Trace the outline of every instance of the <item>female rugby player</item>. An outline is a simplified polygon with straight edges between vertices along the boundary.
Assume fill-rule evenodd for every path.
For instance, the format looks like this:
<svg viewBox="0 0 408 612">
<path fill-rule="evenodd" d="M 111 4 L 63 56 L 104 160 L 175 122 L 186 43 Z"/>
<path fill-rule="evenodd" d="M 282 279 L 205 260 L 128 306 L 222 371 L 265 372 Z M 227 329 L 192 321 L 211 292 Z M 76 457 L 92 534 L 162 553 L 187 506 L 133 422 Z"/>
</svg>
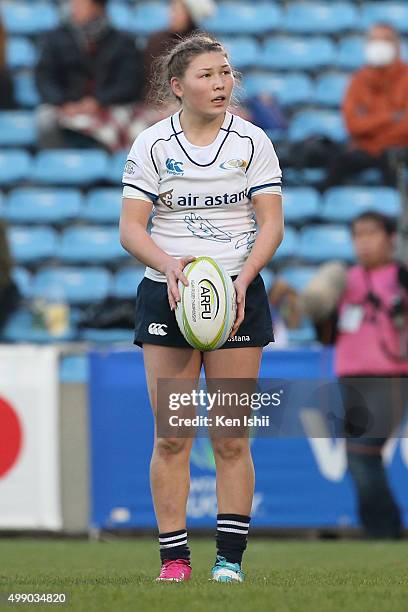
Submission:
<svg viewBox="0 0 408 612">
<path fill-rule="evenodd" d="M 120 224 L 121 242 L 126 250 L 146 265 L 146 273 L 137 291 L 135 344 L 143 347 L 148 391 L 157 426 L 157 380 L 165 378 L 198 380 L 202 364 L 207 378 L 257 378 L 263 346 L 274 340 L 265 288 L 259 272 L 271 259 L 283 238 L 283 219 L 281 199 L 281 173 L 273 145 L 262 130 L 228 111 L 234 86 L 234 74 L 224 47 L 210 36 L 199 34 L 181 41 L 157 63 L 155 90 L 160 101 L 178 100 L 181 110 L 140 133 L 130 150 L 123 177 L 123 205 Z M 216 468 L 217 516 L 217 554 L 211 577 L 218 582 L 243 581 L 241 563 L 247 540 L 254 489 L 254 471 L 248 437 L 217 437 L 212 438 Z M 156 429 L 150 474 L 152 494 L 158 525 L 162 567 L 158 580 L 189 580 L 191 570 L 186 525 L 186 507 L 189 490 L 189 458 L 193 439 L 185 437 L 159 437 Z M 224 266 L 233 279 L 237 297 L 237 315 L 229 340 L 218 350 L 202 353 L 188 345 L 178 328 L 174 311 L 179 300 L 178 281 L 188 285 L 182 268 L 201 254 L 211 256 Z M 151 234 L 146 231 L 152 208 L 154 212 Z"/>
</svg>

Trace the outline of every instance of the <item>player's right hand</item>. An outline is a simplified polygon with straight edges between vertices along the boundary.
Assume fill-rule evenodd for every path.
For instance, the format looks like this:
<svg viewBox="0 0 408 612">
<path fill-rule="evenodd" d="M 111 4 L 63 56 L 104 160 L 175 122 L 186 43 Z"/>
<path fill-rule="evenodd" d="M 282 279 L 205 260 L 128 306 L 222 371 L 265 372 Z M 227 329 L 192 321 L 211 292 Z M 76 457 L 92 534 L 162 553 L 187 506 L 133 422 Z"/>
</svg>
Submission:
<svg viewBox="0 0 408 612">
<path fill-rule="evenodd" d="M 193 256 L 186 256 L 179 259 L 172 258 L 166 266 L 164 271 L 167 281 L 167 286 L 168 298 L 171 310 L 175 310 L 180 299 L 180 295 L 178 287 L 178 283 L 179 279 L 185 286 L 188 286 L 188 281 L 183 272 L 183 270 L 187 264 L 195 260 L 197 258 Z"/>
</svg>

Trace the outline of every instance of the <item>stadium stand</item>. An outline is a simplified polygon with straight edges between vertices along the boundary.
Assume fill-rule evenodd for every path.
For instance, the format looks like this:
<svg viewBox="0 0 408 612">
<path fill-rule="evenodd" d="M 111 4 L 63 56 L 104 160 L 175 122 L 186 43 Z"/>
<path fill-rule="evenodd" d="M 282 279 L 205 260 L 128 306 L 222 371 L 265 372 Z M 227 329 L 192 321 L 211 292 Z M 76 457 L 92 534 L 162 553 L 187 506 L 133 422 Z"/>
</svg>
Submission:
<svg viewBox="0 0 408 612">
<path fill-rule="evenodd" d="M 57 340 L 46 330 L 36 328 L 32 302 L 58 288 L 70 308 L 69 327 L 58 340 L 84 340 L 94 342 L 131 341 L 130 330 L 78 330 L 78 322 L 82 307 L 111 296 L 130 300 L 143 274 L 143 267 L 131 259 L 120 246 L 117 227 L 120 210 L 120 183 L 126 152 L 121 151 L 111 156 L 101 150 L 38 150 L 34 111 L 39 99 L 33 76 L 41 34 L 55 27 L 62 15 L 61 3 L 54 0 L 5 0 L 0 9 L 8 36 L 7 65 L 12 72 L 18 109 L 0 113 L 0 217 L 8 222 L 11 248 L 16 263 L 14 278 L 24 298 L 23 306 L 10 321 L 3 333 L 5 341 L 47 342 Z M 363 64 L 364 29 L 376 21 L 392 21 L 402 33 L 408 34 L 408 7 L 405 2 L 317 1 L 218 1 L 219 12 L 204 23 L 206 29 L 220 36 L 229 50 L 233 63 L 243 74 L 241 98 L 267 93 L 276 97 L 289 120 L 289 131 L 283 139 L 294 143 L 311 136 L 327 136 L 341 142 L 347 137 L 339 109 L 351 73 Z M 371 208 L 396 216 L 400 211 L 399 195 L 395 190 L 382 186 L 378 171 L 367 170 L 356 177 L 349 186 L 332 188 L 322 195 L 315 189 L 324 176 L 323 168 L 284 168 L 286 230 L 284 239 L 270 267 L 262 273 L 268 288 L 278 273 L 297 290 L 305 286 L 319 263 L 331 258 L 352 262 L 354 257 L 348 223 L 357 212 Z M 132 33 L 142 48 L 150 32 L 165 27 L 167 20 L 167 2 L 110 0 L 109 14 L 115 26 Z M 306 319 L 299 329 L 290 331 L 290 341 L 296 343 L 312 342 L 315 334 Z M 404 54 L 407 58 L 407 42 L 403 41 Z"/>
</svg>

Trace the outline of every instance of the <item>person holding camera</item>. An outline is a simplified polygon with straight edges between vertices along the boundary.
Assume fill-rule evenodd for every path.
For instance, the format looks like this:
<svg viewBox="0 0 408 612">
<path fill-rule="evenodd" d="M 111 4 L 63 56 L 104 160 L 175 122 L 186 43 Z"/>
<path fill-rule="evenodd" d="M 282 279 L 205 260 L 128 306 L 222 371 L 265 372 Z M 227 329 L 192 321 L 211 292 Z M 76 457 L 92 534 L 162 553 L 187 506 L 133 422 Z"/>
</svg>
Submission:
<svg viewBox="0 0 408 612">
<path fill-rule="evenodd" d="M 398 263 L 393 256 L 397 225 L 391 218 L 373 211 L 368 211 L 354 218 L 351 231 L 358 263 L 347 270 L 339 261 L 324 264 L 299 297 L 299 309 L 309 315 L 315 323 L 320 340 L 325 343 L 335 343 L 335 367 L 344 408 L 344 435 L 346 442 L 348 465 L 358 498 L 358 514 L 366 535 L 370 538 L 398 539 L 402 536 L 402 528 L 400 510 L 389 485 L 382 457 L 384 447 L 389 438 L 398 435 L 398 430 L 408 406 L 408 270 L 406 265 Z"/>
</svg>

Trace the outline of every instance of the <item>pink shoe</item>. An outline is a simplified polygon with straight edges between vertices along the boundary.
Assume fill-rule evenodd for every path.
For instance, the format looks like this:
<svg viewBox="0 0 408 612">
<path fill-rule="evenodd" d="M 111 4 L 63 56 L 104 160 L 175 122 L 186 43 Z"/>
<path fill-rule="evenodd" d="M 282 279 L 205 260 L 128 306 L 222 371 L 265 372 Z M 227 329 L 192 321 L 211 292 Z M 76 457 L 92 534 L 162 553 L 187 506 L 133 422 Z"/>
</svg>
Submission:
<svg viewBox="0 0 408 612">
<path fill-rule="evenodd" d="M 189 561 L 184 559 L 178 559 L 174 560 L 165 560 L 162 565 L 160 574 L 156 581 L 174 581 L 179 582 L 186 581 L 190 579 L 192 569 Z"/>
</svg>

